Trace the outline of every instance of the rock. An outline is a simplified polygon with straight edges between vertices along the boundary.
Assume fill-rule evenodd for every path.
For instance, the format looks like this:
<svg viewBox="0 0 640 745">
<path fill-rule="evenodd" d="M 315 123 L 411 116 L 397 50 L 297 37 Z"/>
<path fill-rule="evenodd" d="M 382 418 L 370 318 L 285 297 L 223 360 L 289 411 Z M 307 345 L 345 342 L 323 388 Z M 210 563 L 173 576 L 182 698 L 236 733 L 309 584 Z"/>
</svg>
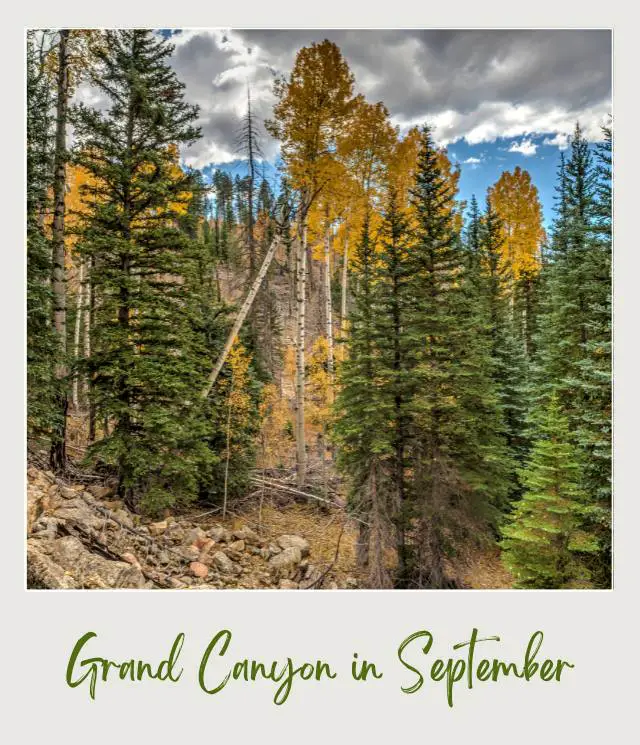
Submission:
<svg viewBox="0 0 640 745">
<path fill-rule="evenodd" d="M 282 549 L 278 545 L 271 543 L 270 543 L 267 549 L 271 557 L 281 552 Z"/>
<path fill-rule="evenodd" d="M 228 545 L 228 549 L 235 552 L 241 552 L 245 550 L 245 544 L 244 540 L 236 540 Z"/>
<path fill-rule="evenodd" d="M 199 560 L 200 562 L 207 560 L 211 552 L 216 545 L 215 541 L 209 538 L 207 538 L 200 549 Z"/>
<path fill-rule="evenodd" d="M 298 566 L 301 560 L 301 551 L 297 546 L 292 546 L 285 549 L 281 552 L 270 559 L 269 563 L 276 578 L 280 578 L 291 579 L 298 570 Z"/>
<path fill-rule="evenodd" d="M 43 495 L 41 491 L 29 486 L 27 490 L 27 535 L 31 535 L 34 525 L 43 511 L 42 499 Z"/>
<path fill-rule="evenodd" d="M 231 538 L 229 531 L 220 526 L 215 526 L 208 531 L 207 535 L 217 543 L 224 542 L 229 542 Z"/>
<path fill-rule="evenodd" d="M 174 577 L 170 577 L 168 581 L 171 588 L 177 589 L 181 589 L 185 587 L 185 584 L 178 579 Z"/>
<path fill-rule="evenodd" d="M 102 485 L 90 485 L 87 490 L 92 496 L 98 499 L 105 499 L 114 495 L 114 491 L 113 487 Z"/>
<path fill-rule="evenodd" d="M 65 500 L 52 514 L 61 521 L 75 521 L 82 524 L 86 527 L 101 531 L 105 522 L 105 518 L 97 512 L 92 509 L 79 495 L 73 500 Z"/>
<path fill-rule="evenodd" d="M 297 535 L 282 535 L 277 540 L 279 546 L 284 550 L 293 547 L 297 547 L 303 557 L 308 555 L 310 551 L 310 546 L 307 540 Z"/>
<path fill-rule="evenodd" d="M 207 577 L 209 572 L 207 566 L 200 562 L 191 562 L 190 565 L 190 569 L 194 576 L 203 579 Z"/>
<path fill-rule="evenodd" d="M 336 582 L 334 580 L 327 585 L 327 589 L 331 590 L 335 590 L 339 589 L 339 588 Z"/>
<path fill-rule="evenodd" d="M 124 502 L 119 499 L 104 500 L 104 506 L 114 512 L 124 509 Z"/>
<path fill-rule="evenodd" d="M 176 523 L 170 523 L 164 534 L 171 539 L 175 543 L 183 543 L 186 538 L 186 533 L 184 529 Z"/>
<path fill-rule="evenodd" d="M 158 522 L 152 523 L 148 526 L 149 533 L 154 536 L 158 536 L 165 532 L 168 526 L 167 521 L 163 520 Z"/>
<path fill-rule="evenodd" d="M 299 584 L 290 580 L 286 579 L 282 579 L 279 584 L 279 589 L 299 589 Z"/>
<path fill-rule="evenodd" d="M 57 486 L 57 492 L 62 498 L 67 499 L 74 499 L 78 496 L 78 492 L 74 489 L 70 487 L 66 486 Z"/>
<path fill-rule="evenodd" d="M 233 536 L 236 540 L 243 541 L 248 544 L 253 545 L 259 545 L 261 542 L 261 540 L 257 533 L 247 526 L 245 526 L 238 530 L 233 531 Z"/>
<path fill-rule="evenodd" d="M 32 531 L 32 537 L 40 539 L 53 539 L 57 536 L 58 528 L 60 521 L 52 516 L 41 515 L 33 526 Z"/>
<path fill-rule="evenodd" d="M 56 589 L 82 588 L 87 589 L 131 588 L 141 588 L 145 586 L 145 579 L 138 567 L 123 561 L 113 561 L 87 551 L 82 542 L 72 535 L 49 541 L 27 540 L 28 586 Z"/>
<path fill-rule="evenodd" d="M 135 527 L 132 519 L 130 513 L 122 509 L 120 509 L 114 512 L 114 517 L 121 523 L 127 527 L 131 528 Z"/>
<path fill-rule="evenodd" d="M 128 563 L 139 568 L 141 568 L 140 564 L 137 558 L 132 552 L 127 552 L 122 554 L 121 558 Z"/>
<path fill-rule="evenodd" d="M 213 565 L 221 572 L 228 575 L 233 574 L 239 574 L 239 569 L 235 563 L 231 561 L 225 553 L 221 551 L 217 551 L 212 558 Z"/>
<path fill-rule="evenodd" d="M 197 527 L 188 531 L 185 537 L 185 541 L 190 545 L 195 545 L 200 550 L 208 539 L 207 534 L 201 528 Z"/>
<path fill-rule="evenodd" d="M 188 546 L 186 547 L 182 547 L 179 551 L 180 555 L 186 560 L 191 562 L 198 561 L 200 557 L 200 552 L 198 548 L 194 546 Z"/>
<path fill-rule="evenodd" d="M 345 582 L 345 586 L 348 588 L 355 589 L 359 586 L 358 582 L 355 578 L 351 577 L 347 577 Z"/>
</svg>

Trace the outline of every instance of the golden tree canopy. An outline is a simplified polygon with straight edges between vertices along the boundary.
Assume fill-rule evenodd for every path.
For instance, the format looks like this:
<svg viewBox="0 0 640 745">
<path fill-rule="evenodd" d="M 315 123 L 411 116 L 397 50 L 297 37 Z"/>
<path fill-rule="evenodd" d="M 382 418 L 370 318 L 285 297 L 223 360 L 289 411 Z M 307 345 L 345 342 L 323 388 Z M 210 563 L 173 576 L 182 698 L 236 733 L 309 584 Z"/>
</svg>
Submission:
<svg viewBox="0 0 640 745">
<path fill-rule="evenodd" d="M 489 191 L 489 196 L 492 206 L 502 221 L 504 234 L 503 259 L 510 267 L 516 280 L 523 274 L 540 271 L 540 249 L 545 236 L 542 221 L 542 211 L 537 189 L 533 184 L 529 173 L 517 166 L 512 173 L 507 171 L 503 172 L 496 184 Z"/>
</svg>

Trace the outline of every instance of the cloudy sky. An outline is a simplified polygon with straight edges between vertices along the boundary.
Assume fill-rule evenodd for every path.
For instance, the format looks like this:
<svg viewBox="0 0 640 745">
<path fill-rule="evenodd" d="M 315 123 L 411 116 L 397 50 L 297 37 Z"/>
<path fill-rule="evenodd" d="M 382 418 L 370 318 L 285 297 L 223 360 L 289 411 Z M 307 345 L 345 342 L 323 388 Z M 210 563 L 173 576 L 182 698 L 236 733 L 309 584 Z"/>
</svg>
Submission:
<svg viewBox="0 0 640 745">
<path fill-rule="evenodd" d="M 197 30 L 165 32 L 176 46 L 173 63 L 180 79 L 186 84 L 186 99 L 200 106 L 203 139 L 183 154 L 186 164 L 200 168 L 220 164 L 241 173 L 235 142 L 241 118 L 246 110 L 247 85 L 251 88 L 253 108 L 260 122 L 269 117 L 274 100 L 272 92 L 274 77 L 289 72 L 299 48 L 328 37 L 339 46 L 356 78 L 356 88 L 372 102 L 383 101 L 400 130 L 428 121 L 433 126 L 437 140 L 448 147 L 450 157 L 462 165 L 461 196 L 467 199 L 473 191 L 482 201 L 487 186 L 494 182 L 502 171 L 520 165 L 528 169 L 540 191 L 548 220 L 551 214 L 554 176 L 560 147 L 565 147 L 567 137 L 578 119 L 592 142 L 601 138 L 600 125 L 611 109 L 611 32 L 596 30 L 577 31 L 311 30 Z M 277 144 L 263 131 L 263 152 L 270 163 L 277 161 Z"/>
</svg>

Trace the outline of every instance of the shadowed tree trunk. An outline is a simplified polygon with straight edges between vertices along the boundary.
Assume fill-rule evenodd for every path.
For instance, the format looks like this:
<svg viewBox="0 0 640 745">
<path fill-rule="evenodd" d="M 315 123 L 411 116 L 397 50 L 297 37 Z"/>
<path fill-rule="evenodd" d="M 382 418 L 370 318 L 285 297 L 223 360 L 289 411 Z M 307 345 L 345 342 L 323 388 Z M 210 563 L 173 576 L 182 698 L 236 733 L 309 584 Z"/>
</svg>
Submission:
<svg viewBox="0 0 640 745">
<path fill-rule="evenodd" d="M 61 386 L 58 396 L 58 408 L 59 420 L 52 434 L 50 454 L 50 464 L 53 471 L 58 472 L 64 470 L 66 462 L 66 421 L 68 406 L 68 397 L 65 382 L 68 372 L 67 364 L 66 325 L 66 277 L 64 231 L 66 172 L 66 133 L 68 102 L 68 81 L 69 65 L 68 44 L 69 30 L 61 29 L 58 48 L 57 95 L 53 194 L 54 212 L 52 234 L 53 273 L 52 280 L 54 326 L 58 341 L 58 358 L 54 375 Z"/>
</svg>

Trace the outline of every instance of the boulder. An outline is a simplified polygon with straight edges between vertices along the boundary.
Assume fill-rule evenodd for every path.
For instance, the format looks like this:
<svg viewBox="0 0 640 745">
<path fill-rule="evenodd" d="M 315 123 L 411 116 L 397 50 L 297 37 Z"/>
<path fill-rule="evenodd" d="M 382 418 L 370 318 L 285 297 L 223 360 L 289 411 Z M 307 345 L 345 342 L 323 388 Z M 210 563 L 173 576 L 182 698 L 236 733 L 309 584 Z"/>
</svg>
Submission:
<svg viewBox="0 0 640 745">
<path fill-rule="evenodd" d="M 112 487 L 104 485 L 91 485 L 87 487 L 87 491 L 94 497 L 98 499 L 106 499 L 114 495 L 115 491 Z"/>
<path fill-rule="evenodd" d="M 299 547 L 292 546 L 285 549 L 278 554 L 272 557 L 269 561 L 270 566 L 275 577 L 281 579 L 292 579 L 298 570 L 302 556 Z"/>
<path fill-rule="evenodd" d="M 100 531 L 105 524 L 105 518 L 97 512 L 90 508 L 82 497 L 78 496 L 73 500 L 66 500 L 52 513 L 54 517 L 61 521 L 75 521 L 88 528 Z"/>
<path fill-rule="evenodd" d="M 261 543 L 261 539 L 257 533 L 247 526 L 244 527 L 238 530 L 233 531 L 233 537 L 239 541 L 243 541 L 247 544 L 252 545 L 258 545 Z"/>
<path fill-rule="evenodd" d="M 224 542 L 229 542 L 231 539 L 231 535 L 228 530 L 220 526 L 215 526 L 208 531 L 207 535 L 217 543 Z"/>
<path fill-rule="evenodd" d="M 231 561 L 225 553 L 221 551 L 217 551 L 212 558 L 212 563 L 221 573 L 230 575 L 239 573 L 239 569 L 235 563 Z"/>
<path fill-rule="evenodd" d="M 286 579 L 282 579 L 279 583 L 279 589 L 299 589 L 299 584 L 290 580 Z"/>
<path fill-rule="evenodd" d="M 130 552 L 125 552 L 127 553 L 123 553 L 121 558 L 126 562 L 136 567 L 141 568 L 140 564 L 137 558 L 134 554 Z"/>
<path fill-rule="evenodd" d="M 58 532 L 58 527 L 61 521 L 51 516 L 49 516 L 42 514 L 38 519 L 33 526 L 32 531 L 32 537 L 40 539 L 48 539 L 50 540 L 56 537 Z"/>
<path fill-rule="evenodd" d="M 152 523 L 148 526 L 149 533 L 154 536 L 159 536 L 167 530 L 168 524 L 166 520 L 163 520 L 158 522 Z"/>
<path fill-rule="evenodd" d="M 138 567 L 125 561 L 113 561 L 88 551 L 80 541 L 72 535 L 49 541 L 41 541 L 27 540 L 27 553 L 28 579 L 30 586 L 51 589 L 62 589 L 81 588 L 85 589 L 140 588 L 145 587 L 145 579 Z"/>
<path fill-rule="evenodd" d="M 166 536 L 175 543 L 183 543 L 186 538 L 186 532 L 179 524 L 175 523 L 170 523 L 165 533 Z"/>
<path fill-rule="evenodd" d="M 237 540 L 227 545 L 228 549 L 235 552 L 241 552 L 245 550 L 245 544 L 244 540 Z"/>
<path fill-rule="evenodd" d="M 279 546 L 284 550 L 293 547 L 297 547 L 303 557 L 309 555 L 310 550 L 310 546 L 308 541 L 300 536 L 294 535 L 282 535 L 277 540 Z"/>
<path fill-rule="evenodd" d="M 198 548 L 201 549 L 206 541 L 208 540 L 208 537 L 204 530 L 198 527 L 192 529 L 187 532 L 185 538 L 185 542 L 190 545 L 194 545 Z"/>
<path fill-rule="evenodd" d="M 198 578 L 205 579 L 208 575 L 209 571 L 206 565 L 200 562 L 190 562 L 190 569 L 193 575 Z"/>
<path fill-rule="evenodd" d="M 209 556 L 211 552 L 216 545 L 215 541 L 210 538 L 206 538 L 202 544 L 199 549 L 200 552 L 199 557 L 199 561 L 205 561 Z"/>
<path fill-rule="evenodd" d="M 43 512 L 43 503 L 42 505 L 43 492 L 29 485 L 27 489 L 27 535 L 30 535 L 37 520 Z"/>
<path fill-rule="evenodd" d="M 179 549 L 180 555 L 189 562 L 198 561 L 200 557 L 200 551 L 197 547 L 193 546 L 187 546 Z"/>
</svg>

